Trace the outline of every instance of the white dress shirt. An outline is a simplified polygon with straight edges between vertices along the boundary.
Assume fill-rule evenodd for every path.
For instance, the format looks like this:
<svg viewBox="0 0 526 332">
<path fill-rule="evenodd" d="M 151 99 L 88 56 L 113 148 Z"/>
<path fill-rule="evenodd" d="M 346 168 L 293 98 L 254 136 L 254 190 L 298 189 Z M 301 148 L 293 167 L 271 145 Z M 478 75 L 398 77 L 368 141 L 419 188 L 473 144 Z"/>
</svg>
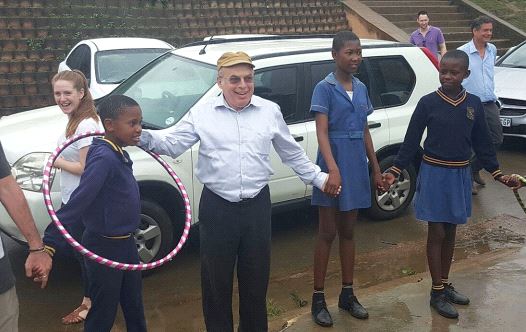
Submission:
<svg viewBox="0 0 526 332">
<path fill-rule="evenodd" d="M 255 197 L 268 183 L 273 172 L 270 161 L 271 143 L 283 162 L 283 163 L 292 168 L 304 183 L 314 185 L 321 190 L 328 176 L 319 167 L 309 160 L 305 152 L 291 135 L 281 113 L 279 106 L 272 102 L 256 96 L 252 97 L 250 104 L 240 111 L 233 110 L 220 95 L 198 106 L 194 107 L 175 126 L 161 130 L 143 130 L 140 145 L 159 154 L 164 154 L 175 158 L 199 141 L 200 143 L 196 175 L 199 181 L 216 194 L 231 202 L 237 202 L 243 199 Z"/>
</svg>

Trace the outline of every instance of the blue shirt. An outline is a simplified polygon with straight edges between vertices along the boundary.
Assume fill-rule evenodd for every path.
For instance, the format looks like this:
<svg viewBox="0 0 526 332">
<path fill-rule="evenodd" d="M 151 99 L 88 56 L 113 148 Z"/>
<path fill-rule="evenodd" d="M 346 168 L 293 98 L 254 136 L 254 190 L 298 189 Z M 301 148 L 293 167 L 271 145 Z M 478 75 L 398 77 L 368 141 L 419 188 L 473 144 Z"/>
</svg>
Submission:
<svg viewBox="0 0 526 332">
<path fill-rule="evenodd" d="M 255 197 L 267 184 L 273 172 L 270 161 L 271 144 L 284 163 L 293 169 L 305 184 L 312 184 L 321 189 L 327 176 L 320 168 L 310 161 L 304 151 L 291 135 L 278 105 L 272 102 L 253 95 L 251 101 L 243 110 L 236 111 L 227 105 L 222 94 L 192 108 L 184 118 L 174 126 L 163 130 L 143 130 L 141 137 L 141 146 L 161 154 L 177 157 L 196 143 L 200 141 L 196 175 L 200 182 L 216 194 L 231 202 L 237 202 L 242 199 Z"/>
<path fill-rule="evenodd" d="M 132 163 L 127 152 L 101 139 L 94 139 L 88 151 L 85 169 L 81 177 L 79 185 L 72 194 L 69 201 L 57 213 L 58 218 L 66 228 L 81 218 L 87 231 L 105 236 L 119 236 L 133 233 L 139 225 L 141 208 L 139 188 L 132 171 Z M 55 248 L 60 245 L 58 241 L 64 241 L 56 227 L 49 226 L 45 231 L 44 242 L 48 245 Z"/>
<path fill-rule="evenodd" d="M 482 102 L 489 102 L 496 101 L 497 97 L 495 93 L 494 78 L 494 68 L 497 52 L 495 45 L 487 42 L 484 58 L 482 59 L 472 40 L 471 41 L 459 47 L 458 49 L 463 51 L 469 56 L 469 65 L 470 75 L 464 80 L 462 84 L 467 91 L 479 97 Z"/>
</svg>

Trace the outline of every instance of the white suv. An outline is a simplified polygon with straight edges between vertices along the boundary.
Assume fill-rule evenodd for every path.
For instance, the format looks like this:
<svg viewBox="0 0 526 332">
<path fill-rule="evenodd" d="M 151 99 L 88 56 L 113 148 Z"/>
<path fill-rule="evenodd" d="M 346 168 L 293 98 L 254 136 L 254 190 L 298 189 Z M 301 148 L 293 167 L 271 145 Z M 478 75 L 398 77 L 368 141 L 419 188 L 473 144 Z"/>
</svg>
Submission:
<svg viewBox="0 0 526 332">
<path fill-rule="evenodd" d="M 111 94 L 125 94 L 137 100 L 143 110 L 144 128 L 161 129 L 175 125 L 191 107 L 219 94 L 220 90 L 216 84 L 216 60 L 225 51 L 244 51 L 252 56 L 255 67 L 255 94 L 274 101 L 280 105 L 284 118 L 297 142 L 304 148 L 311 160 L 315 160 L 318 148 L 313 117 L 308 110 L 314 85 L 335 68 L 331 55 L 332 38 L 328 36 L 253 36 L 238 39 L 234 38 L 203 41 L 167 53 L 145 66 L 115 89 Z M 436 89 L 439 85 L 437 68 L 420 48 L 390 41 L 362 40 L 363 61 L 357 76 L 368 88 L 375 111 L 367 118 L 380 165 L 384 170 L 390 165 L 402 142 L 412 113 L 420 97 Z M 49 107 L 0 118 L 0 139 L 18 182 L 24 191 L 41 232 L 50 221 L 44 206 L 41 190 L 42 168 L 48 152 L 54 149 L 58 136 L 65 126 L 67 120 L 57 107 Z M 127 148 L 134 162 L 134 173 L 140 187 L 142 202 L 142 224 L 135 234 L 141 259 L 145 262 L 158 258 L 170 250 L 181 233 L 184 211 L 180 193 L 168 174 L 155 161 L 139 148 Z M 372 218 L 385 219 L 395 217 L 405 210 L 413 197 L 420 156 L 403 173 L 399 183 L 388 193 L 379 196 L 372 191 L 373 205 L 367 212 Z M 303 205 L 311 194 L 311 188 L 302 183 L 290 168 L 283 165 L 274 151 L 271 155 L 274 172 L 270 184 L 273 209 Z M 185 185 L 190 196 L 194 222 L 198 221 L 197 209 L 202 189 L 194 174 L 198 146 L 194 147 L 175 159 L 165 156 Z M 0 209 L 0 228 L 14 239 L 22 239 L 4 209 Z M 52 193 L 55 205 L 59 207 L 58 177 L 55 177 Z"/>
</svg>

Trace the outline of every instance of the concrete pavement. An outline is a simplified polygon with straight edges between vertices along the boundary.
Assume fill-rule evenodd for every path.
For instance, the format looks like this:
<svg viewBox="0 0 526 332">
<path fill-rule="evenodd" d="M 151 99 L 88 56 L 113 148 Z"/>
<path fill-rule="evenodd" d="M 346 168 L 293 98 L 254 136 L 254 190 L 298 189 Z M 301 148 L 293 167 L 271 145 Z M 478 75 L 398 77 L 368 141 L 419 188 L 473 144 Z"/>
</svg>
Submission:
<svg viewBox="0 0 526 332">
<path fill-rule="evenodd" d="M 462 264 L 455 265 L 450 280 L 457 289 L 470 297 L 471 304 L 464 306 L 456 305 L 460 315 L 459 319 L 449 319 L 441 317 L 429 307 L 430 278 L 427 272 L 403 278 L 358 291 L 357 294 L 361 302 L 368 310 L 370 316 L 368 320 L 359 320 L 351 317 L 347 312 L 337 309 L 337 297 L 328 300 L 329 309 L 334 320 L 334 326 L 330 328 L 319 327 L 312 321 L 309 308 L 305 308 L 301 314 L 289 320 L 282 330 L 286 332 L 305 331 L 524 331 L 526 327 L 525 307 L 526 303 L 526 247 L 519 248 L 505 248 L 479 255 L 471 259 L 462 260 Z"/>
</svg>

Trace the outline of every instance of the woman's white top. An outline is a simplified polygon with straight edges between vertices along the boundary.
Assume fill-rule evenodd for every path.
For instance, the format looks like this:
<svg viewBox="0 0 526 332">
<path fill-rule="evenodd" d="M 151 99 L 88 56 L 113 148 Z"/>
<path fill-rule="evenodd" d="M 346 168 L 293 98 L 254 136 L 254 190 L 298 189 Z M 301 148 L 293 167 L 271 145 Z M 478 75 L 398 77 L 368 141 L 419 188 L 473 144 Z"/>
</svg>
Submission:
<svg viewBox="0 0 526 332">
<path fill-rule="evenodd" d="M 60 173 L 60 185 L 62 201 L 65 205 L 69 200 L 70 196 L 80 183 L 80 175 L 74 174 L 62 169 Z M 79 162 L 80 160 L 79 150 L 90 145 L 94 137 L 87 137 L 76 141 L 66 148 L 60 155 L 62 157 L 66 160 L 72 162 Z M 101 120 L 96 121 L 92 118 L 87 118 L 80 122 L 74 134 L 74 135 L 96 130 L 97 131 L 104 131 Z M 66 139 L 65 132 L 59 137 L 58 143 L 60 146 Z"/>
</svg>

